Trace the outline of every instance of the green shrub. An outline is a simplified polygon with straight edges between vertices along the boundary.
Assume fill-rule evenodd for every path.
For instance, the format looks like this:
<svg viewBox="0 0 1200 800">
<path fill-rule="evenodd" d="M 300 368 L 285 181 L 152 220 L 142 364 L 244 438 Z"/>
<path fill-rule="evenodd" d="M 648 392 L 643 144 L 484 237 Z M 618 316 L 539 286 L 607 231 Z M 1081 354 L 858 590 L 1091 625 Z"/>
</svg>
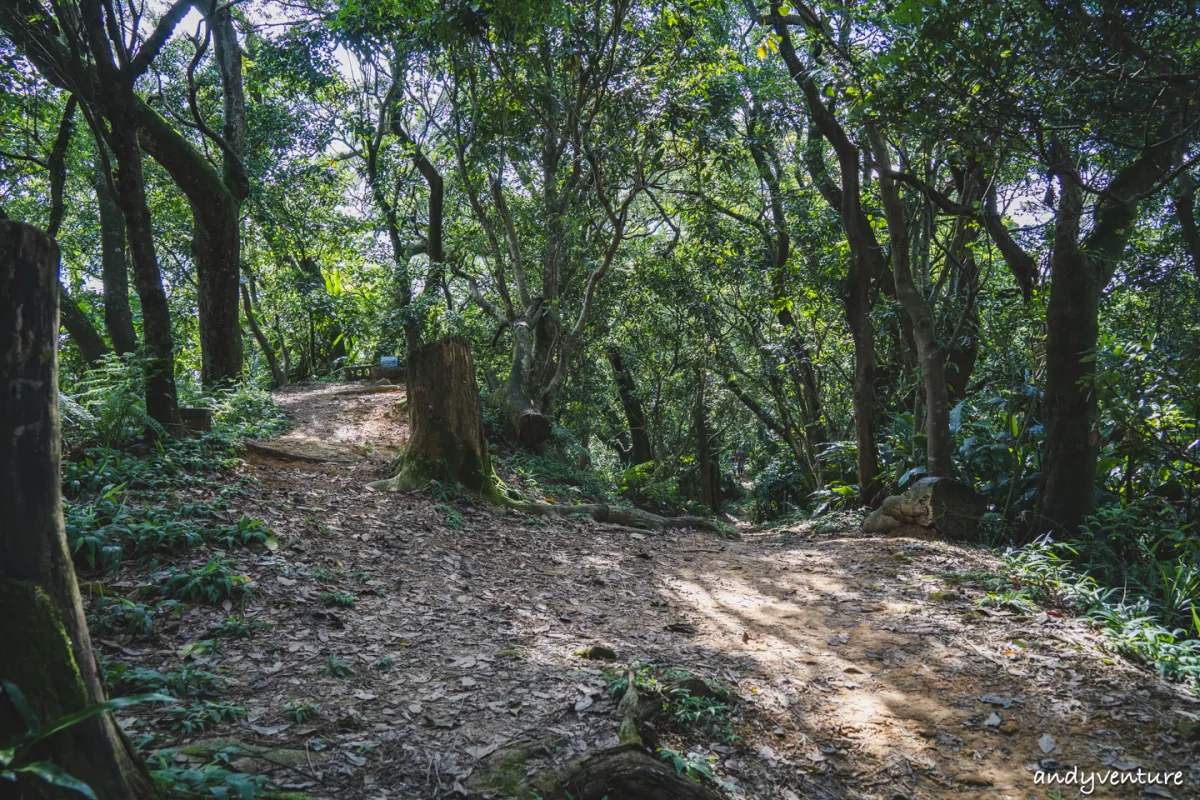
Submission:
<svg viewBox="0 0 1200 800">
<path fill-rule="evenodd" d="M 250 593 L 249 578 L 235 573 L 236 563 L 220 557 L 215 557 L 202 566 L 186 567 L 170 567 L 162 573 L 158 581 L 158 590 L 163 596 L 171 597 L 188 602 L 204 602 L 216 604 L 228 599 L 236 599 Z"/>
<path fill-rule="evenodd" d="M 270 629 L 271 623 L 261 620 L 248 621 L 243 617 L 228 617 L 222 621 L 214 624 L 211 628 L 213 634 L 220 637 L 233 638 L 250 638 L 258 631 L 266 631 Z"/>
<path fill-rule="evenodd" d="M 350 664 L 341 659 L 335 654 L 331 654 L 322 670 L 326 676 L 341 678 L 349 677 L 353 675 L 354 671 Z"/>
<path fill-rule="evenodd" d="M 182 706 L 170 710 L 174 728 L 181 733 L 188 734 L 204 731 L 211 727 L 246 716 L 246 709 L 226 701 L 219 702 L 203 700 Z"/>
<path fill-rule="evenodd" d="M 135 602 L 123 597 L 99 596 L 92 601 L 91 610 L 87 617 L 88 629 L 96 633 L 110 634 L 148 635 L 152 633 L 156 621 L 161 616 L 178 612 L 180 603 L 173 600 L 160 601 L 152 606 Z"/>
<path fill-rule="evenodd" d="M 356 596 L 351 593 L 338 593 L 329 592 L 321 594 L 321 598 L 326 605 L 336 606 L 346 608 L 353 608 L 356 604 Z"/>
<path fill-rule="evenodd" d="M 292 720 L 297 723 L 302 723 L 319 715 L 320 708 L 318 705 L 302 702 L 294 698 L 289 701 L 284 710 L 284 716 Z"/>
</svg>

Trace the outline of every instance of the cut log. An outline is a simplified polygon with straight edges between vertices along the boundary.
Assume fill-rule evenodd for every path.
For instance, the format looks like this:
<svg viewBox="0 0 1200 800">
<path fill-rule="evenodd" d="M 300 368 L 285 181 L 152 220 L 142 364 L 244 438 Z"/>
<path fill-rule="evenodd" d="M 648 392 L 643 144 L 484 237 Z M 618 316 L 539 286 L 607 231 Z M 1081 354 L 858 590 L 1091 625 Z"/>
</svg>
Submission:
<svg viewBox="0 0 1200 800">
<path fill-rule="evenodd" d="M 482 407 L 469 345 L 463 337 L 450 337 L 424 345 L 411 353 L 408 365 L 408 377 L 411 436 L 403 455 L 399 472 L 391 479 L 370 484 L 371 489 L 394 491 L 422 489 L 432 481 L 456 485 L 483 497 L 494 498 L 499 495 L 493 483 L 491 466 L 483 425 Z"/>
<path fill-rule="evenodd" d="M 936 535 L 950 540 L 973 542 L 978 540 L 980 523 L 986 510 L 985 501 L 970 487 L 951 478 L 935 478 L 920 479 L 903 494 L 886 498 L 880 508 L 872 512 L 863 523 L 863 531 L 870 533 L 884 533 L 896 535 Z"/>
</svg>

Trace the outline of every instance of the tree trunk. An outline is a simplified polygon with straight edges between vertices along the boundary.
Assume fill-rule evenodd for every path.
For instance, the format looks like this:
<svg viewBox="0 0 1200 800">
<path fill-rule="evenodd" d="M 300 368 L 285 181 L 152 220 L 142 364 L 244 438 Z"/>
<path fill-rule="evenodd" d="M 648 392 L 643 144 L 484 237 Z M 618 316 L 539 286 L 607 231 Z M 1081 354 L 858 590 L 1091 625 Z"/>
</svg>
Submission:
<svg viewBox="0 0 1200 800">
<path fill-rule="evenodd" d="M 1040 528 L 1072 536 L 1092 510 L 1096 466 L 1099 447 L 1098 406 L 1094 383 L 1094 365 L 1091 359 L 1099 334 L 1098 314 L 1101 289 L 1095 271 L 1090 268 L 1076 241 L 1059 240 L 1052 258 L 1050 299 L 1047 308 L 1046 380 L 1043 402 L 1043 417 L 1046 433 L 1042 454 L 1043 476 L 1039 507 Z"/>
<path fill-rule="evenodd" d="M 196 6 L 205 16 L 213 44 L 213 62 L 220 77 L 223 107 L 221 136 L 201 125 L 203 137 L 216 144 L 221 154 L 221 173 L 216 172 L 203 152 L 140 98 L 134 104 L 143 146 L 167 171 L 189 201 L 193 218 L 193 255 L 198 277 L 197 294 L 202 361 L 201 380 L 206 387 L 229 385 L 240 381 L 242 374 L 242 342 L 239 316 L 240 206 L 249 193 L 249 183 L 243 162 L 246 119 L 241 53 L 229 5 L 212 5 L 212 11 Z"/>
<path fill-rule="evenodd" d="M 126 259 L 126 226 L 120 208 L 110 189 L 102 160 L 98 158 L 93 178 L 98 207 L 101 242 L 101 259 L 105 326 L 115 352 L 122 355 L 134 352 L 138 346 L 129 299 L 128 269 Z"/>
<path fill-rule="evenodd" d="M 719 456 L 713 445 L 711 432 L 708 425 L 704 386 L 706 379 L 706 373 L 701 369 L 698 373 L 698 389 L 693 411 L 694 432 L 697 445 L 697 461 L 701 491 L 701 502 L 716 512 L 720 511 L 722 504 Z"/>
<path fill-rule="evenodd" d="M 1037 529 L 1073 536 L 1092 511 L 1099 442 L 1099 416 L 1093 357 L 1099 334 L 1099 306 L 1103 291 L 1113 276 L 1135 228 L 1141 202 L 1179 159 L 1186 139 L 1168 121 L 1153 138 L 1154 142 L 1116 174 L 1094 207 L 1091 231 L 1080 241 L 1084 189 L 1075 172 L 1072 153 L 1056 144 L 1055 151 L 1061 162 L 1052 168 L 1060 179 L 1060 198 L 1051 263 L 1051 294 L 1047 309 L 1047 357 L 1043 417 L 1046 431 Z"/>
<path fill-rule="evenodd" d="M 530 397 L 530 377 L 534 355 L 533 336 L 526 318 L 539 315 L 537 311 L 511 325 L 513 339 L 511 368 L 502 390 L 502 410 L 510 423 L 520 446 L 530 450 L 537 450 L 551 437 L 551 426 L 549 420 L 534 405 Z"/>
<path fill-rule="evenodd" d="M 654 457 L 651 442 L 647 432 L 645 415 L 638 393 L 633 373 L 624 365 L 619 349 L 614 345 L 609 347 L 607 353 L 623 408 L 628 422 L 632 444 L 631 462 L 636 465 L 653 461 Z"/>
<path fill-rule="evenodd" d="M 462 487 L 471 492 L 488 498 L 496 495 L 483 424 L 482 410 L 473 361 L 467 341 L 461 337 L 450 337 L 424 345 L 409 355 L 408 382 L 411 436 L 402 457 L 401 469 L 394 478 L 370 485 L 375 489 L 406 491 L 423 488 L 432 480 Z"/>
<path fill-rule="evenodd" d="M 896 294 L 910 319 L 924 386 L 926 411 L 927 473 L 928 477 L 948 477 L 953 475 L 952 451 L 954 438 L 950 435 L 949 404 L 945 373 L 946 354 L 938 342 L 932 310 L 913 276 L 910 261 L 910 240 L 903 203 L 891 172 L 890 154 L 882 135 L 873 131 L 872 136 L 876 159 L 880 169 L 880 188 L 889 234 L 891 257 Z"/>
<path fill-rule="evenodd" d="M 146 193 L 141 151 L 136 138 L 136 127 L 131 114 L 124 113 L 119 99 L 109 99 L 110 108 L 108 115 L 110 121 L 109 144 L 118 163 L 116 187 L 126 225 L 133 266 L 134 284 L 141 303 L 144 345 L 148 356 L 146 363 L 146 408 L 148 415 L 174 435 L 183 435 L 183 426 L 179 415 L 174 369 L 174 349 L 169 308 L 157 260 Z M 112 86 L 113 95 L 121 91 Z"/>
<path fill-rule="evenodd" d="M 239 297 L 240 220 L 237 204 L 227 195 L 192 203 L 194 226 L 192 245 L 197 275 L 197 297 L 202 360 L 201 381 L 205 387 L 229 386 L 241 380 L 243 355 L 238 301 Z"/>
<path fill-rule="evenodd" d="M 78 348 L 86 364 L 91 368 L 109 351 L 107 346 L 87 315 L 69 295 L 65 287 L 56 280 L 60 297 L 62 325 Z"/>
<path fill-rule="evenodd" d="M 243 303 L 244 313 L 252 333 L 263 352 L 266 359 L 276 387 L 286 386 L 288 382 L 286 373 L 281 369 L 274 349 L 258 324 L 254 311 L 248 287 L 244 283 L 241 287 L 241 292 Z"/>
<path fill-rule="evenodd" d="M 852 398 L 855 423 L 857 470 L 860 502 L 875 506 L 880 500 L 878 453 L 874 435 L 875 396 L 874 333 L 870 317 L 870 289 L 872 281 L 884 271 L 880 248 L 862 206 L 860 174 L 861 159 L 858 147 L 849 139 L 844 127 L 824 101 L 810 70 L 806 69 L 796 53 L 787 24 L 778 14 L 779 4 L 772 4 L 775 31 L 779 38 L 779 51 L 793 80 L 802 90 L 814 126 L 833 149 L 838 161 L 842 186 L 836 187 L 826 172 L 819 146 L 809 148 L 809 169 L 824 199 L 838 211 L 851 253 L 849 275 L 842 285 L 842 299 L 854 343 L 855 367 Z"/>
<path fill-rule="evenodd" d="M 53 239 L 28 225 L 0 221 L 0 385 L 0 538 L 0 647 L 6 655 L 0 662 L 0 678 L 20 687 L 43 723 L 103 699 L 103 690 L 92 649 L 66 539 L 60 499 L 60 443 L 57 407 L 58 253 Z M 157 797 L 152 779 L 108 713 L 65 730 L 45 743 L 42 755 L 86 783 L 104 800 Z M 0 747 L 24 732 L 24 723 L 0 709 Z"/>
</svg>

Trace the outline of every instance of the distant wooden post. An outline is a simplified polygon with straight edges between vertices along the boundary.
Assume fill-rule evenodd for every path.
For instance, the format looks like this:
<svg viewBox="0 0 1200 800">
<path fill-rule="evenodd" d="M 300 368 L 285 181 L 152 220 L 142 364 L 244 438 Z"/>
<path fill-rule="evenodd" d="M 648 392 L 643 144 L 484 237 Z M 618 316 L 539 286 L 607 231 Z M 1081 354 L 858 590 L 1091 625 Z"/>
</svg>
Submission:
<svg viewBox="0 0 1200 800">
<path fill-rule="evenodd" d="M 65 534 L 61 507 L 60 444 L 57 371 L 59 250 L 51 237 L 28 225 L 0 219 L 0 654 L 0 679 L 18 685 L 41 720 L 45 723 L 104 698 Z M 102 800 L 157 798 L 152 779 L 109 714 L 81 723 L 48 740 L 41 754 L 90 786 Z M 10 746 L 26 729 L 6 697 L 0 700 L 0 747 Z"/>
</svg>

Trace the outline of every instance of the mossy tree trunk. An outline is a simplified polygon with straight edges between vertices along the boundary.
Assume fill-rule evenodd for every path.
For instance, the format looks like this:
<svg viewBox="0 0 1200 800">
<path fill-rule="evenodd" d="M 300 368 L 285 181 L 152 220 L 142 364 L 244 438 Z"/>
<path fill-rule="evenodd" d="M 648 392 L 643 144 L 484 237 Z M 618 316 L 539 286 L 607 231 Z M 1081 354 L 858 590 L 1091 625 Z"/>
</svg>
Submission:
<svg viewBox="0 0 1200 800">
<path fill-rule="evenodd" d="M 58 249 L 50 237 L 28 225 L 0 220 L 0 509 L 0 609 L 0 679 L 17 683 L 44 722 L 104 699 L 104 693 L 92 649 L 65 535 L 60 498 L 60 440 L 57 405 Z M 94 717 L 47 740 L 38 756 L 55 762 L 107 800 L 157 797 L 151 778 L 109 714 Z M 26 730 L 6 703 L 0 705 L 0 747 L 8 746 Z"/>
<path fill-rule="evenodd" d="M 449 337 L 420 346 L 410 354 L 407 374 L 411 432 L 399 472 L 393 479 L 372 484 L 372 488 L 401 491 L 423 488 L 431 481 L 460 485 L 470 492 L 490 497 L 496 494 L 483 426 L 482 409 L 473 361 L 467 341 L 461 337 Z"/>
</svg>

